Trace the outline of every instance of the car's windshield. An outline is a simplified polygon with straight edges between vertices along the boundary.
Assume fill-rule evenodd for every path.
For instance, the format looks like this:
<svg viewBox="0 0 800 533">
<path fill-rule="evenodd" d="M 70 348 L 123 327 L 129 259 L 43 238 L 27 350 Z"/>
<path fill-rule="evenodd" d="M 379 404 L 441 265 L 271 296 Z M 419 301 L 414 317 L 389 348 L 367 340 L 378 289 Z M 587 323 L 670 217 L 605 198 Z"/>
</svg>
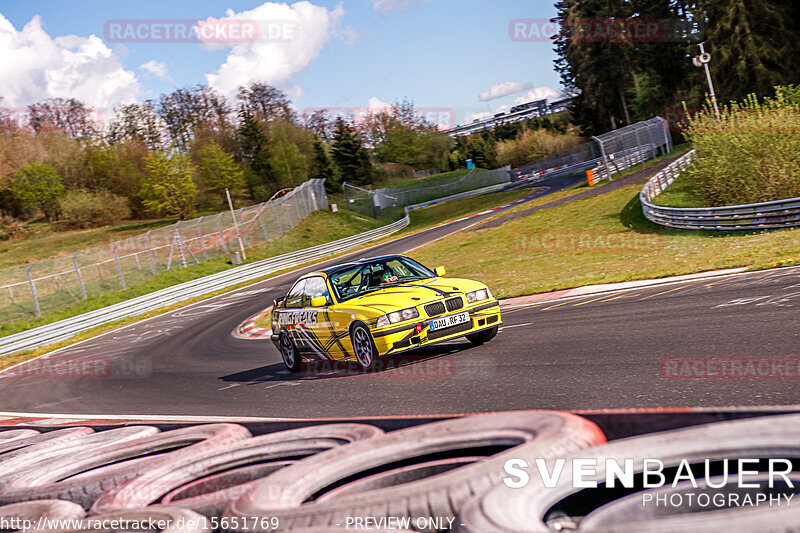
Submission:
<svg viewBox="0 0 800 533">
<path fill-rule="evenodd" d="M 344 267 L 329 276 L 332 286 L 338 300 L 343 301 L 362 294 L 402 283 L 434 277 L 435 275 L 431 270 L 408 258 L 402 257 L 388 257 L 374 260 L 370 262 Z"/>
</svg>

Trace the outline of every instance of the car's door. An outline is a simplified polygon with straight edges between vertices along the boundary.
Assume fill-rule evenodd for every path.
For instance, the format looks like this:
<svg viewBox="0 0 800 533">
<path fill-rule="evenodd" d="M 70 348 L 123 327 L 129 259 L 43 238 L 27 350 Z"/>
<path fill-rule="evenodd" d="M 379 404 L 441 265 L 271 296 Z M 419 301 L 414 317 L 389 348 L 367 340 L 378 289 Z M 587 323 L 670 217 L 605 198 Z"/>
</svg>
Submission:
<svg viewBox="0 0 800 533">
<path fill-rule="evenodd" d="M 300 322 L 303 305 L 304 290 L 306 281 L 304 278 L 296 282 L 289 291 L 285 299 L 283 308 L 278 310 L 278 318 L 281 329 L 287 332 L 294 343 L 299 352 L 304 353 L 308 351 L 308 346 L 300 332 L 298 327 Z"/>
<path fill-rule="evenodd" d="M 324 359 L 333 357 L 339 352 L 329 316 L 329 307 L 332 302 L 330 293 L 325 278 L 321 276 L 313 276 L 306 279 L 303 304 L 304 331 L 308 338 L 312 351 L 318 352 L 317 356 Z M 320 305 L 320 302 L 314 302 L 315 299 L 320 300 L 324 298 L 324 304 Z"/>
</svg>

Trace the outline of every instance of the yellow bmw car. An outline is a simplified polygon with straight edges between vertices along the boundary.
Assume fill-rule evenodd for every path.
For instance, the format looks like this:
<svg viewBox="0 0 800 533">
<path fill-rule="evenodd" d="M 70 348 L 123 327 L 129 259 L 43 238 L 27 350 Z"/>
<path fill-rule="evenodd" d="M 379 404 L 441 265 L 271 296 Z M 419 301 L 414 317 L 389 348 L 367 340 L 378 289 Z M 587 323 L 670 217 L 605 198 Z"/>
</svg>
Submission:
<svg viewBox="0 0 800 533">
<path fill-rule="evenodd" d="M 400 255 L 389 255 L 347 263 L 308 274 L 297 280 L 285 297 L 275 299 L 272 314 L 272 341 L 278 349 L 287 368 L 294 372 L 299 371 L 302 359 L 356 361 L 365 369 L 370 369 L 379 357 L 398 353 L 463 336 L 474 344 L 482 344 L 494 338 L 501 323 L 499 303 L 483 283 L 465 279 L 445 278 L 445 268 L 439 267 L 432 271 L 414 260 Z"/>
</svg>

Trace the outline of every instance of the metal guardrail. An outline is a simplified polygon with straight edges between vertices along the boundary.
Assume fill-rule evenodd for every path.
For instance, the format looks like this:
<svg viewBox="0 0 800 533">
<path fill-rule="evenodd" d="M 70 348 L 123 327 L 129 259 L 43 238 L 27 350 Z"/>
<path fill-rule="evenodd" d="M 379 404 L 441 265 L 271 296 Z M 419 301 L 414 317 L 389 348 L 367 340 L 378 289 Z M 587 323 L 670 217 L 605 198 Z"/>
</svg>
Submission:
<svg viewBox="0 0 800 533">
<path fill-rule="evenodd" d="M 751 204 L 705 208 L 679 208 L 653 205 L 652 200 L 673 183 L 678 175 L 687 168 L 696 155 L 694 149 L 669 165 L 650 179 L 642 189 L 639 196 L 644 215 L 649 220 L 660 225 L 681 229 L 698 229 L 727 231 L 734 230 L 749 230 L 787 228 L 800 226 L 800 198 L 795 198 Z"/>
<path fill-rule="evenodd" d="M 391 224 L 353 236 L 259 261 L 200 278 L 80 315 L 8 336 L 0 338 L 0 356 L 6 355 L 63 341 L 83 331 L 155 310 L 197 297 L 206 295 L 240 283 L 250 281 L 266 275 L 345 252 L 394 233 L 407 226 L 411 219 L 407 216 Z"/>
</svg>

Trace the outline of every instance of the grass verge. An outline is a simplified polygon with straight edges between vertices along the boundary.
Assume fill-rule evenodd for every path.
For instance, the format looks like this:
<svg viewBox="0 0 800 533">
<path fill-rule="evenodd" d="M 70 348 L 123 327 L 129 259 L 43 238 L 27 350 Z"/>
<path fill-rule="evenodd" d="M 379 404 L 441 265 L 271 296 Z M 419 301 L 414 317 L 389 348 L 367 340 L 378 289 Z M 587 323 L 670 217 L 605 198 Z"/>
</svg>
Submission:
<svg viewBox="0 0 800 533">
<path fill-rule="evenodd" d="M 452 276 L 472 278 L 486 282 L 497 296 L 509 297 L 576 287 L 584 285 L 663 277 L 725 268 L 746 267 L 757 269 L 800 264 L 800 256 L 796 244 L 800 236 L 800 229 L 777 230 L 744 233 L 671 230 L 653 224 L 643 216 L 638 197 L 641 185 L 635 184 L 597 196 L 578 200 L 510 221 L 498 227 L 454 235 L 445 240 L 415 250 L 411 255 L 424 264 L 445 265 Z"/>
<path fill-rule="evenodd" d="M 125 290 L 114 291 L 90 297 L 39 318 L 22 319 L 0 324 L 0 337 L 15 333 L 98 309 L 171 286 L 212 274 L 231 268 L 227 258 L 223 256 L 184 268 L 176 269 L 161 273 L 148 281 Z M 284 236 L 247 250 L 248 263 L 339 239 L 378 227 L 383 223 L 346 211 L 332 213 L 325 211 L 317 211 L 310 215 Z"/>
</svg>

